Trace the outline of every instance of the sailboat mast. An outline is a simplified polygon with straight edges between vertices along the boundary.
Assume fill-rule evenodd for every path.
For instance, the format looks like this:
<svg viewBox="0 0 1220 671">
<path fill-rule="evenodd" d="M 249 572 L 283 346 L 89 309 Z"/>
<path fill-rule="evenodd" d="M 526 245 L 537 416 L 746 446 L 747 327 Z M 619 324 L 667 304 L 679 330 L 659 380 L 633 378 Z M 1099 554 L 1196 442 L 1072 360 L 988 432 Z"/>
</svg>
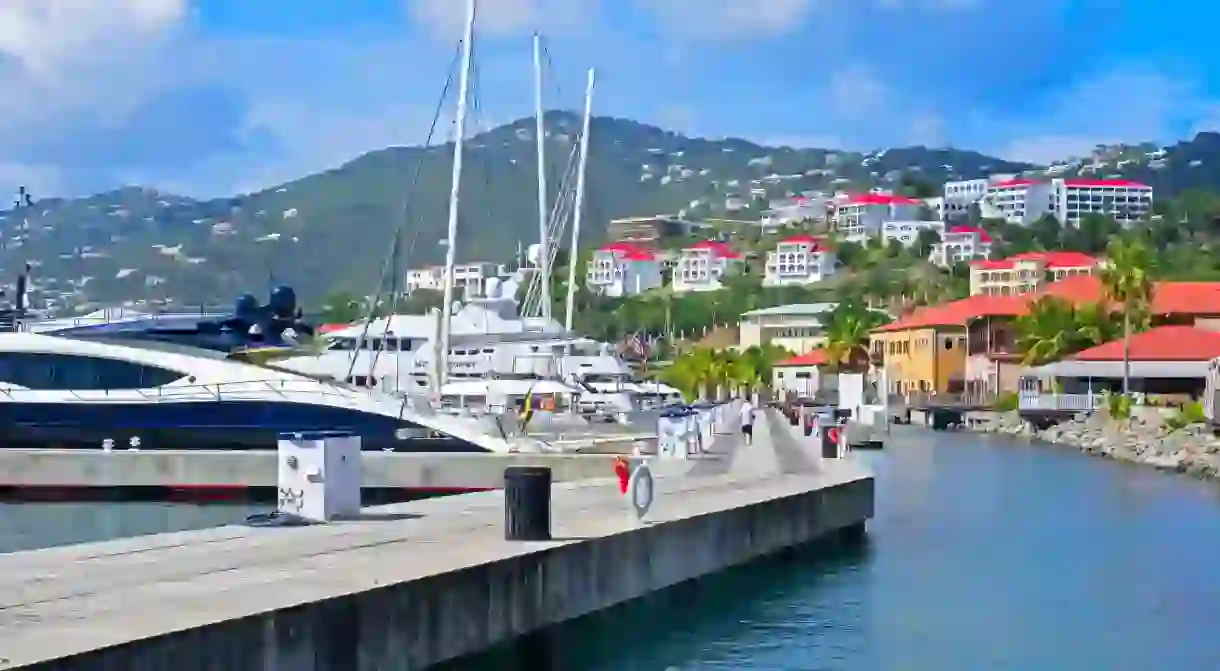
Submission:
<svg viewBox="0 0 1220 671">
<path fill-rule="evenodd" d="M 462 45 L 460 77 L 454 133 L 455 133 L 448 218 L 446 258 L 443 279 L 444 283 L 442 312 L 440 316 L 440 341 L 437 355 L 438 367 L 435 378 L 436 384 L 435 395 L 439 397 L 448 375 L 452 311 L 456 257 L 456 244 L 465 126 L 469 93 L 469 78 L 471 67 L 477 0 L 467 0 L 466 23 Z"/>
<path fill-rule="evenodd" d="M 542 51 L 540 34 L 535 33 L 533 39 L 534 97 L 536 123 L 535 134 L 536 139 L 537 191 L 540 251 L 537 272 L 540 279 L 541 299 L 541 315 L 545 320 L 551 317 L 552 301 L 550 279 L 550 247 L 548 219 L 549 211 L 545 156 L 545 131 L 542 86 Z"/>
<path fill-rule="evenodd" d="M 565 329 L 570 332 L 573 328 L 576 287 L 576 273 L 579 250 L 579 239 L 585 195 L 585 179 L 589 145 L 592 103 L 595 80 L 595 71 L 591 68 L 588 73 L 582 129 L 580 139 L 579 157 L 573 217 L 573 227 L 568 266 L 568 281 L 566 301 Z"/>
</svg>

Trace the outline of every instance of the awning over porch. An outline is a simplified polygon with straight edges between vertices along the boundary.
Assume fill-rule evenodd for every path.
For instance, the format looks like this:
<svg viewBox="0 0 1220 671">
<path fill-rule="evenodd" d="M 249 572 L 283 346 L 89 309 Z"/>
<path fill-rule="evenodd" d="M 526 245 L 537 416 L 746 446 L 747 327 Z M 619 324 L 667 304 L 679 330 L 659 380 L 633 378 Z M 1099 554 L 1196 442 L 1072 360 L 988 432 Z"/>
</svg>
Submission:
<svg viewBox="0 0 1220 671">
<path fill-rule="evenodd" d="M 1123 375 L 1123 363 L 1119 361 L 1095 361 L 1065 360 L 1030 369 L 1026 376 L 1041 378 L 1072 378 L 1121 379 Z M 1130 378 L 1183 379 L 1203 379 L 1207 376 L 1208 361 L 1131 361 L 1130 366 Z"/>
</svg>

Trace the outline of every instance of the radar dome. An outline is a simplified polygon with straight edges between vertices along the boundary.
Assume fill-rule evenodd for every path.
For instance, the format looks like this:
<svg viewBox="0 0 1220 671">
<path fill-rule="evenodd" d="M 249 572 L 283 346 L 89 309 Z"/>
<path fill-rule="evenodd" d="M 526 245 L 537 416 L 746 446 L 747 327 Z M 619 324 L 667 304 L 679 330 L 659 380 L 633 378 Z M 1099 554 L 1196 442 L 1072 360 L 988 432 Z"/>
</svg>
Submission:
<svg viewBox="0 0 1220 671">
<path fill-rule="evenodd" d="M 541 251 L 542 247 L 540 243 L 534 243 L 528 247 L 526 256 L 529 263 L 535 266 L 541 266 Z"/>
<path fill-rule="evenodd" d="M 287 286 L 278 286 L 271 293 L 269 303 L 271 313 L 277 317 L 284 319 L 290 318 L 294 315 L 296 308 L 296 298 L 295 291 L 291 288 Z"/>
<path fill-rule="evenodd" d="M 235 316 L 244 320 L 251 320 L 260 308 L 259 302 L 256 297 L 251 294 L 247 293 L 239 296 L 235 302 Z"/>
<path fill-rule="evenodd" d="M 485 280 L 484 294 L 486 298 L 500 298 L 503 284 L 499 277 L 490 277 Z"/>
</svg>

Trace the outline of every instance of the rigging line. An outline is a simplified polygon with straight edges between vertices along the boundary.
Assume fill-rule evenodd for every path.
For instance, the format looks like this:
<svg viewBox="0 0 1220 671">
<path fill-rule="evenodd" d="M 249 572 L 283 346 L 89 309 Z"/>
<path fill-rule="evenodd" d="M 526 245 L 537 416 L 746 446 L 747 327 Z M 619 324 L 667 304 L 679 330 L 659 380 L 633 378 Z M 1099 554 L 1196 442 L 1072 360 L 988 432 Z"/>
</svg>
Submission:
<svg viewBox="0 0 1220 671">
<path fill-rule="evenodd" d="M 401 217 L 394 233 L 394 248 L 384 261 L 380 272 L 378 286 L 366 316 L 365 323 L 353 354 L 345 380 L 351 380 L 362 347 L 367 341 L 369 329 L 374 318 L 386 277 L 389 264 L 395 263 L 397 255 L 402 251 L 400 246 L 402 233 L 412 216 L 414 200 L 411 196 L 416 190 L 421 176 L 424 161 L 420 156 L 416 161 L 414 173 L 399 207 Z M 460 43 L 455 57 L 450 66 L 447 78 L 437 102 L 425 141 L 424 147 L 431 146 L 443 111 L 444 103 L 454 82 L 457 65 L 460 61 Z M 406 252 L 414 248 L 421 227 L 417 227 Z M 381 349 L 375 349 L 371 368 L 375 367 Z"/>
<path fill-rule="evenodd" d="M 574 179 L 575 169 L 573 161 L 575 154 L 575 149 L 569 155 L 568 166 L 557 188 L 556 199 L 552 202 L 552 206 L 548 220 L 548 234 L 554 234 L 554 239 L 560 238 L 565 227 L 565 199 L 571 190 L 571 180 Z M 539 301 L 541 290 L 541 277 L 534 273 L 527 289 L 527 301 L 526 305 L 530 306 Z M 562 245 L 557 242 L 553 249 L 546 250 L 549 260 L 553 260 Z"/>
</svg>

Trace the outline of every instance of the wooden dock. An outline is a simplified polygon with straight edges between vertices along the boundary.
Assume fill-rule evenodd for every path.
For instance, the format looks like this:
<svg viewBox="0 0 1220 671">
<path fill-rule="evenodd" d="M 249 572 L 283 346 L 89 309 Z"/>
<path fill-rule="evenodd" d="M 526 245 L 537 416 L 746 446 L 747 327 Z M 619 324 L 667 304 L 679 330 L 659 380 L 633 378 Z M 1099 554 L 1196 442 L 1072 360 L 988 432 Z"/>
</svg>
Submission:
<svg viewBox="0 0 1220 671">
<path fill-rule="evenodd" d="M 0 669 L 232 671 L 419 669 L 694 578 L 842 531 L 857 535 L 874 512 L 873 478 L 863 466 L 850 460 L 822 462 L 776 419 L 767 418 L 757 426 L 754 446 L 739 447 L 734 436 L 724 436 L 714 447 L 720 455 L 658 474 L 656 499 L 646 524 L 637 520 L 612 478 L 554 485 L 551 542 L 516 543 L 503 540 L 503 494 L 495 491 L 367 509 L 361 519 L 328 525 L 288 528 L 226 527 L 0 555 Z"/>
</svg>

